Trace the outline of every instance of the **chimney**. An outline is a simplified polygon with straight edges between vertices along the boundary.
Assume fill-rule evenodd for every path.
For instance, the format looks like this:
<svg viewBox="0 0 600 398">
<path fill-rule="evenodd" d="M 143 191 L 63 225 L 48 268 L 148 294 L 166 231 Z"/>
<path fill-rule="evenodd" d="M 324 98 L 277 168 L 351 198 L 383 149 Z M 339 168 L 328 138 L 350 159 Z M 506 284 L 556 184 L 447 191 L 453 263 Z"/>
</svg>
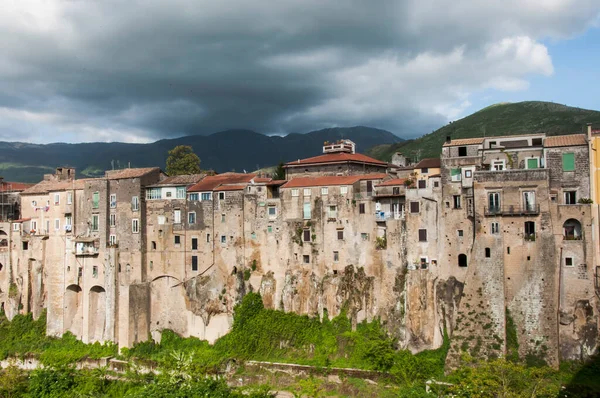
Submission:
<svg viewBox="0 0 600 398">
<path fill-rule="evenodd" d="M 587 123 L 586 128 L 586 134 L 588 142 L 590 142 L 592 137 L 592 123 Z"/>
<path fill-rule="evenodd" d="M 447 144 L 451 143 L 451 137 L 452 136 L 448 135 L 446 137 L 446 143 L 449 143 Z"/>
</svg>

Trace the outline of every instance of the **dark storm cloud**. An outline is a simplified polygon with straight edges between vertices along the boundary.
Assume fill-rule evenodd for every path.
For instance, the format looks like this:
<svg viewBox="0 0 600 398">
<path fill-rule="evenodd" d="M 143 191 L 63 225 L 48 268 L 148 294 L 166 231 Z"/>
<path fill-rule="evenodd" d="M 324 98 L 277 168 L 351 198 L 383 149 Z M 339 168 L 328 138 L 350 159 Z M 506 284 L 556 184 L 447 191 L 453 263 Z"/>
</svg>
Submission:
<svg viewBox="0 0 600 398">
<path fill-rule="evenodd" d="M 513 7 L 505 1 L 489 2 L 484 8 L 473 2 L 381 1 L 170 1 L 9 1 L 9 7 L 0 16 L 0 36 L 4 56 L 0 63 L 0 138 L 40 141 L 143 140 L 185 134 L 205 134 L 229 128 L 245 128 L 267 133 L 303 132 L 316 128 L 362 124 L 385 128 L 400 135 L 413 136 L 428 132 L 458 115 L 467 106 L 470 93 L 484 88 L 521 89 L 527 86 L 522 76 L 532 73 L 551 75 L 553 66 L 544 46 L 535 41 L 541 37 L 560 37 L 575 34 L 598 16 L 598 7 L 592 0 L 574 6 L 568 1 L 555 0 L 551 7 L 541 8 L 532 1 L 514 1 Z"/>
</svg>

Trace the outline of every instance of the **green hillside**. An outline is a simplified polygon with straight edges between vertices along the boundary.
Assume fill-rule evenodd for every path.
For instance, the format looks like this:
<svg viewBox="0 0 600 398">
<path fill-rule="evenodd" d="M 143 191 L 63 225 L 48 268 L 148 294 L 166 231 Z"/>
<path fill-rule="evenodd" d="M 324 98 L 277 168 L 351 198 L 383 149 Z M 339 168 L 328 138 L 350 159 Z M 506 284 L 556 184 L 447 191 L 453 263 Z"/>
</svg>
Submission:
<svg viewBox="0 0 600 398">
<path fill-rule="evenodd" d="M 414 140 L 394 144 L 380 145 L 371 149 L 368 154 L 379 159 L 389 161 L 395 152 L 400 152 L 412 159 L 420 159 L 428 157 L 437 157 L 440 153 L 447 136 L 450 135 L 453 139 L 486 136 L 510 135 L 545 132 L 549 135 L 580 133 L 587 123 L 591 123 L 595 126 L 600 127 L 600 112 L 592 110 L 570 107 L 554 103 L 534 101 L 515 103 L 505 103 L 489 106 L 469 116 L 451 123 L 431 133 Z"/>
</svg>

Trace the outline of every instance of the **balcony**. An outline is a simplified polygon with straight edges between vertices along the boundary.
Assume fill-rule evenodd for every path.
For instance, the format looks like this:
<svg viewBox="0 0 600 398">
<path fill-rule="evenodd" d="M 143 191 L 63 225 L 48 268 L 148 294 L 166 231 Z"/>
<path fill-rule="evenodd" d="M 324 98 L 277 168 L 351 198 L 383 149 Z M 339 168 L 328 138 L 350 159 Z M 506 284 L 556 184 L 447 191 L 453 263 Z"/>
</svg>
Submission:
<svg viewBox="0 0 600 398">
<path fill-rule="evenodd" d="M 391 219 L 397 220 L 404 219 L 404 212 L 388 212 L 380 211 L 375 213 L 375 218 L 377 222 L 384 222 Z"/>
<path fill-rule="evenodd" d="M 75 245 L 75 256 L 94 256 L 98 255 L 99 249 L 99 238 L 77 238 Z"/>
<path fill-rule="evenodd" d="M 523 206 L 513 206 L 515 205 L 492 207 L 484 207 L 484 216 L 530 216 L 539 215 L 540 211 L 540 204 L 535 205 Z"/>
</svg>

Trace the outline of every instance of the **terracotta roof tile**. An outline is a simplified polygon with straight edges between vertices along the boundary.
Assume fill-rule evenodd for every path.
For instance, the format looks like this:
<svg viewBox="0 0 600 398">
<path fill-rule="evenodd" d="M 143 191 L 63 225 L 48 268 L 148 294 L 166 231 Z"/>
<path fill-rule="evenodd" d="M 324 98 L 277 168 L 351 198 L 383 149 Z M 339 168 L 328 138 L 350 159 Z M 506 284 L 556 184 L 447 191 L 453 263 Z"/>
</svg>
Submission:
<svg viewBox="0 0 600 398">
<path fill-rule="evenodd" d="M 253 179 L 254 183 L 267 183 L 271 181 L 273 179 L 269 178 L 257 177 Z"/>
<path fill-rule="evenodd" d="M 383 182 L 377 185 L 377 187 L 395 186 L 404 185 L 405 181 L 407 181 L 407 179 L 402 178 L 398 178 L 396 179 L 391 179 Z"/>
<path fill-rule="evenodd" d="M 220 186 L 215 188 L 214 191 L 235 191 L 244 190 L 247 186 L 247 184 L 242 184 L 244 185 L 237 184 L 239 185 L 222 185 Z"/>
<path fill-rule="evenodd" d="M 362 154 L 354 153 L 356 154 L 348 153 L 331 153 L 317 156 L 287 163 L 285 166 L 288 167 L 292 167 L 300 165 L 304 166 L 310 164 L 330 163 L 347 162 L 366 163 L 384 166 L 387 166 L 387 162 L 381 161 Z"/>
<path fill-rule="evenodd" d="M 282 188 L 314 187 L 323 186 L 327 186 L 350 185 L 362 180 L 373 180 L 386 178 L 388 174 L 380 173 L 373 173 L 373 174 L 346 176 L 330 176 L 308 177 L 297 177 L 292 179 L 282 186 Z"/>
<path fill-rule="evenodd" d="M 439 157 L 437 158 L 427 158 L 423 159 L 413 167 L 416 169 L 421 168 L 441 168 L 441 161 Z"/>
<path fill-rule="evenodd" d="M 587 145 L 586 134 L 574 134 L 572 135 L 553 136 L 545 138 L 544 147 L 555 147 L 574 146 L 578 146 Z"/>
<path fill-rule="evenodd" d="M 452 142 L 447 142 L 442 145 L 445 147 L 457 146 L 468 145 L 475 145 L 482 144 L 486 138 L 482 137 L 477 137 L 475 138 L 469 138 L 455 139 L 450 141 Z"/>
<path fill-rule="evenodd" d="M 14 191 L 16 192 L 23 191 L 35 185 L 36 184 L 30 184 L 18 182 L 12 182 L 2 181 L 0 184 L 0 189 L 3 191 Z"/>
<path fill-rule="evenodd" d="M 157 183 L 148 187 L 174 186 L 187 186 L 195 184 L 201 181 L 207 174 L 192 174 L 190 175 L 180 175 L 168 177 L 164 179 Z"/>
<path fill-rule="evenodd" d="M 140 177 L 152 172 L 156 171 L 160 171 L 160 168 L 156 167 L 149 167 L 147 168 L 130 168 L 119 170 L 110 170 L 105 172 L 105 178 L 111 180 L 122 179 L 135 178 Z"/>
<path fill-rule="evenodd" d="M 188 192 L 201 192 L 212 191 L 216 188 L 222 185 L 233 184 L 250 183 L 251 180 L 256 177 L 256 174 L 230 173 L 225 173 L 212 176 L 208 176 L 199 182 L 188 189 Z"/>
</svg>

